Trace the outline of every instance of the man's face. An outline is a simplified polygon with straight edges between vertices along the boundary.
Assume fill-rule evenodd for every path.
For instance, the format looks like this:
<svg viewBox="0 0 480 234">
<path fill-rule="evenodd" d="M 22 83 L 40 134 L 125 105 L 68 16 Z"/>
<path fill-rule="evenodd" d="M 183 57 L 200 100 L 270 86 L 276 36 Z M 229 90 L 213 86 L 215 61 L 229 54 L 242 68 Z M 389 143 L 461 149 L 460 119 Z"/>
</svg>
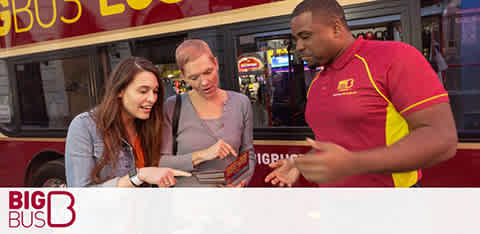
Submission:
<svg viewBox="0 0 480 234">
<path fill-rule="evenodd" d="M 311 12 L 305 12 L 291 19 L 291 30 L 296 42 L 296 50 L 307 63 L 310 67 L 322 66 L 331 63 L 335 58 L 338 51 L 336 43 L 335 28 L 335 24 L 328 22 L 321 22 L 324 17 L 315 17 L 316 21 L 320 21 L 314 23 Z"/>
</svg>

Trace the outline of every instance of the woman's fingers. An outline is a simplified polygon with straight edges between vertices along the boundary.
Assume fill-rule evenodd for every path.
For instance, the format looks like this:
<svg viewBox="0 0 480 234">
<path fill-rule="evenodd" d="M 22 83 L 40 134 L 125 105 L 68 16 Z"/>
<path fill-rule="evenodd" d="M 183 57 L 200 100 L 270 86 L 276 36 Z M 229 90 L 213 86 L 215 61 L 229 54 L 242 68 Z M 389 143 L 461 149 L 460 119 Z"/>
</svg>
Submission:
<svg viewBox="0 0 480 234">
<path fill-rule="evenodd" d="M 191 176 L 191 174 L 187 172 L 179 170 L 169 168 L 153 167 L 143 167 L 145 168 L 141 168 L 139 173 L 142 173 L 145 182 L 158 185 L 160 187 L 169 187 L 175 185 L 177 181 L 174 176 Z"/>
<path fill-rule="evenodd" d="M 231 154 L 236 157 L 237 156 L 237 152 L 227 143 L 225 143 L 225 146 L 229 153 L 230 154 Z"/>
<path fill-rule="evenodd" d="M 218 155 L 219 155 L 220 158 L 223 159 L 226 157 L 231 154 L 232 155 L 236 157 L 237 156 L 237 152 L 227 143 L 223 142 L 220 146 Z"/>
<path fill-rule="evenodd" d="M 241 182 L 233 186 L 237 188 L 244 187 L 245 187 L 246 183 L 246 180 L 242 180 Z"/>
<path fill-rule="evenodd" d="M 213 146 L 209 148 L 209 153 L 212 153 L 212 155 L 208 156 L 212 158 L 211 159 L 220 158 L 218 159 L 223 159 L 229 155 L 232 155 L 236 157 L 238 155 L 236 151 L 232 148 L 232 146 L 222 140 L 218 140 Z"/>
<path fill-rule="evenodd" d="M 175 169 L 171 169 L 171 170 L 173 174 L 173 176 L 181 176 L 190 177 L 191 175 L 191 173 L 184 171 Z"/>
<path fill-rule="evenodd" d="M 172 176 L 168 176 L 161 178 L 158 184 L 156 184 L 160 187 L 167 187 L 174 186 L 176 183 L 176 179 Z"/>
<path fill-rule="evenodd" d="M 218 156 L 220 159 L 224 159 L 228 154 L 228 150 L 222 145 L 219 150 L 218 155 Z"/>
<path fill-rule="evenodd" d="M 166 182 L 165 181 L 163 178 L 156 184 L 160 187 L 166 187 L 170 186 L 168 184 L 170 183 Z"/>
<path fill-rule="evenodd" d="M 165 182 L 169 183 L 165 185 L 171 186 L 175 185 L 177 181 L 176 180 L 172 175 L 171 177 L 167 177 L 165 181 Z"/>
</svg>

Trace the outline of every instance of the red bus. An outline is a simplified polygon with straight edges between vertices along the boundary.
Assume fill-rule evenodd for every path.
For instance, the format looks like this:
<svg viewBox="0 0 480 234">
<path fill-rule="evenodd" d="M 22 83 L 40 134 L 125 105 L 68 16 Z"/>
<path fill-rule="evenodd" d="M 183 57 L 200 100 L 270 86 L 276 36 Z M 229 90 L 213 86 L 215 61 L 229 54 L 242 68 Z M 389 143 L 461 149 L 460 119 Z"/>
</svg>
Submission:
<svg viewBox="0 0 480 234">
<path fill-rule="evenodd" d="M 0 186 L 57 186 L 65 183 L 63 152 L 67 128 L 74 116 L 95 106 L 100 100 L 105 79 L 111 70 L 121 59 L 131 55 L 146 57 L 155 63 L 163 74 L 167 93 L 182 92 L 187 88 L 178 76 L 178 70 L 175 64 L 174 51 L 177 45 L 186 38 L 198 38 L 207 41 L 218 58 L 220 65 L 220 84 L 222 88 L 242 92 L 250 97 L 254 113 L 254 145 L 258 161 L 255 175 L 249 186 L 270 186 L 262 181 L 269 171 L 268 164 L 279 159 L 299 156 L 310 150 L 304 139 L 313 134 L 304 121 L 305 91 L 316 71 L 308 69 L 294 51 L 295 45 L 289 31 L 289 14 L 300 1 L 260 0 L 243 1 L 227 0 L 198 1 L 194 0 L 119 1 L 101 0 L 54 0 L 50 1 L 6 0 L 0 2 L 0 111 Z M 480 44 L 477 39 L 480 35 L 480 5 L 474 0 L 344 0 L 339 2 L 344 6 L 348 22 L 355 37 L 361 36 L 373 40 L 397 40 L 407 42 L 419 49 L 431 63 L 449 93 L 459 135 L 458 153 L 453 159 L 423 171 L 422 186 L 475 187 L 480 186 L 480 83 L 476 76 L 480 71 Z"/>
</svg>

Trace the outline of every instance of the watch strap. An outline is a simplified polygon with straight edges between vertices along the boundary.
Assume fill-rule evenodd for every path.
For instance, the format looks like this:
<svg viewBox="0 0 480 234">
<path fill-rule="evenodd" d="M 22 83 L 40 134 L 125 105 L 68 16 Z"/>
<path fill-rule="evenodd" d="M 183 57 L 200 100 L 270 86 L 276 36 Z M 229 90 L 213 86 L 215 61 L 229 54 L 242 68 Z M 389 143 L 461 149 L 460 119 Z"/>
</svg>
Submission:
<svg viewBox="0 0 480 234">
<path fill-rule="evenodd" d="M 134 168 L 129 171 L 129 179 L 132 184 L 133 185 L 137 187 L 138 187 L 144 183 L 138 178 L 138 172 L 137 168 Z"/>
</svg>

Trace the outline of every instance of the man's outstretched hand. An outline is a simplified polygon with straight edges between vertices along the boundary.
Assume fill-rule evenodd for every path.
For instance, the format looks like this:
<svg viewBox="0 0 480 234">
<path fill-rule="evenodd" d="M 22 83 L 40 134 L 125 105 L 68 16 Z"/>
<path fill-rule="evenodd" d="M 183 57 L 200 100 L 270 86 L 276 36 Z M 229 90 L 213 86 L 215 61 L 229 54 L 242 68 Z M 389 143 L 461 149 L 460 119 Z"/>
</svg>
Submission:
<svg viewBox="0 0 480 234">
<path fill-rule="evenodd" d="M 280 160 L 276 162 L 269 164 L 270 167 L 274 169 L 273 171 L 266 176 L 265 181 L 267 183 L 271 183 L 272 185 L 276 185 L 282 187 L 286 186 L 291 187 L 298 179 L 300 174 L 298 170 L 295 166 L 294 158 L 290 158 L 288 159 Z"/>
</svg>

